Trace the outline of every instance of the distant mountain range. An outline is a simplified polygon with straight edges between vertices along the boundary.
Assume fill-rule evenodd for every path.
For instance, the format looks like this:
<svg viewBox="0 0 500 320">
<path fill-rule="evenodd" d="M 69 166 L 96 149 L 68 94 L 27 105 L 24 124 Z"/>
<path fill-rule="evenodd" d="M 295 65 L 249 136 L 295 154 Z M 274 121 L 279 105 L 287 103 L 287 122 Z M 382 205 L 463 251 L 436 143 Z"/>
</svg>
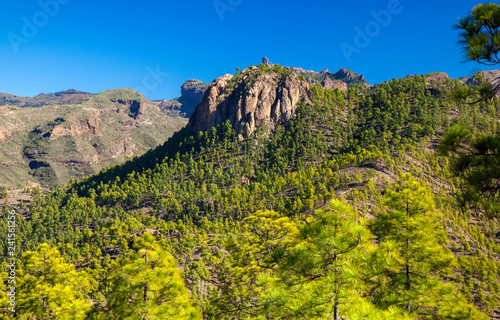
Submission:
<svg viewBox="0 0 500 320">
<path fill-rule="evenodd" d="M 184 116 L 190 117 L 194 111 L 196 107 L 201 101 L 205 92 L 209 85 L 208 83 L 204 83 L 198 80 L 187 80 L 181 87 L 181 97 L 176 98 L 171 100 L 164 100 L 156 101 L 162 111 L 179 111 L 186 115 Z"/>
<path fill-rule="evenodd" d="M 62 91 L 51 94 L 40 94 L 36 96 L 31 98 L 27 97 L 19 96 L 7 93 L 0 93 L 0 106 L 7 105 L 21 107 L 39 107 L 49 105 L 55 103 L 60 103 L 64 104 L 73 103 L 80 100 L 87 100 L 95 94 L 93 94 L 72 89 L 68 90 Z"/>
<path fill-rule="evenodd" d="M 123 162 L 131 157 L 140 155 L 162 143 L 187 123 L 187 119 L 181 116 L 178 111 L 162 112 L 156 103 L 148 100 L 141 94 L 130 89 L 117 89 L 92 95 L 79 92 L 36 96 L 33 100 L 15 98 L 22 107 L 14 105 L 0 106 L 0 185 L 15 187 L 26 185 L 27 181 L 37 182 L 44 186 L 63 185 L 74 179 L 98 172 L 105 167 Z"/>
</svg>

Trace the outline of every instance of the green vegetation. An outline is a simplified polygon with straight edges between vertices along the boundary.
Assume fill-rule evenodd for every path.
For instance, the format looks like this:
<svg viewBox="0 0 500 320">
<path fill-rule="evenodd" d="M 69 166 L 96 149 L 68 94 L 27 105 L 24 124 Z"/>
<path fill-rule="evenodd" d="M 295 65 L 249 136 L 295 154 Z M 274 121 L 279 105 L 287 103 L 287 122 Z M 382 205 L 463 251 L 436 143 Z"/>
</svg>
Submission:
<svg viewBox="0 0 500 320">
<path fill-rule="evenodd" d="M 104 312 L 103 317 L 113 319 L 190 319 L 201 319 L 199 314 L 190 304 L 188 294 L 172 255 L 162 250 L 160 245 L 155 243 L 155 239 L 150 233 L 146 233 L 134 244 L 134 250 L 128 255 L 117 260 L 112 267 L 112 274 L 110 278 L 109 299 L 108 309 Z"/>
<path fill-rule="evenodd" d="M 491 217 L 497 218 L 500 211 L 500 204 L 498 200 L 500 195 L 500 135 L 494 131 L 472 132 L 464 126 L 457 126 L 449 129 L 441 142 L 441 152 L 446 153 L 451 152 L 456 155 L 452 164 L 452 171 L 454 175 L 460 177 L 463 182 L 461 186 L 460 202 L 464 205 L 475 208 Z M 499 63 L 498 54 L 500 47 L 500 5 L 491 3 L 476 5 L 467 17 L 460 19 L 456 28 L 462 31 L 460 42 L 463 46 L 467 59 L 487 65 L 495 65 Z M 466 90 L 457 90 L 456 97 L 461 98 L 477 101 L 486 100 L 490 101 L 500 92 L 499 79 L 482 79 L 478 73 L 480 85 L 474 88 Z"/>
<path fill-rule="evenodd" d="M 369 88 L 354 87 L 343 93 L 311 85 L 307 103 L 300 103 L 292 120 L 270 133 L 263 127 L 241 141 L 228 121 L 205 132 L 179 131 L 162 145 L 137 158 L 76 181 L 63 188 L 52 188 L 46 196 L 38 196 L 18 215 L 15 251 L 21 253 L 18 311 L 13 317 L 7 309 L 0 309 L 0 317 L 20 319 L 302 319 L 483 319 L 500 309 L 500 255 L 498 207 L 469 198 L 474 206 L 463 206 L 463 188 L 476 191 L 478 176 L 496 165 L 496 140 L 487 140 L 486 147 L 480 143 L 482 134 L 499 135 L 500 99 L 485 99 L 476 104 L 458 102 L 451 98 L 456 90 L 469 90 L 451 78 L 438 83 L 428 75 L 398 79 Z M 272 72 L 281 77 L 296 77 L 288 68 L 260 65 L 246 78 L 239 71 L 233 82 L 234 94 L 246 82 Z M 0 223 L 0 233 L 8 233 L 7 206 L 3 207 Z M 7 280 L 8 264 L 2 260 L 0 274 Z M 478 196 L 499 200 L 496 191 Z M 0 243 L 0 252 L 7 252 L 7 243 Z M 7 283 L 1 284 L 0 290 L 7 291 Z M 41 295 L 32 286 L 43 288 Z M 462 162 L 469 167 L 456 167 Z"/>
<path fill-rule="evenodd" d="M 147 101 L 143 107 L 140 117 L 136 117 L 133 108 L 139 105 L 132 105 L 145 99 L 143 95 L 130 89 L 108 90 L 93 96 L 78 106 L 72 104 L 43 106 L 38 108 L 10 108 L 4 112 L 0 118 L 0 126 L 2 130 L 0 137 L 0 159 L 4 165 L 0 169 L 0 184 L 10 187 L 18 188 L 26 185 L 28 181 L 35 181 L 44 186 L 64 185 L 75 179 L 99 172 L 102 168 L 121 163 L 135 155 L 140 155 L 162 143 L 186 124 L 187 120 L 172 112 L 167 115 Z"/>
<path fill-rule="evenodd" d="M 494 118 L 500 106 L 496 100 L 482 102 L 480 108 L 467 104 L 459 105 L 448 99 L 457 82 L 428 83 L 424 75 L 391 81 L 368 90 L 352 89 L 344 93 L 311 86 L 311 103 L 299 106 L 294 118 L 285 126 L 280 126 L 268 137 L 261 129 L 244 141 L 238 140 L 228 121 L 204 133 L 191 133 L 184 128 L 163 145 L 121 165 L 106 169 L 99 174 L 75 182 L 65 189 L 55 188 L 47 195 L 32 201 L 26 219 L 18 219 L 19 251 L 34 251 L 42 242 L 57 248 L 66 261 L 72 261 L 79 271 L 89 275 L 99 285 L 88 292 L 93 302 L 86 317 L 98 319 L 104 317 L 132 318 L 142 315 L 163 317 L 174 309 L 183 311 L 186 317 L 220 319 L 242 319 L 310 317 L 354 318 L 368 315 L 382 319 L 406 319 L 433 318 L 479 319 L 485 316 L 477 311 L 490 312 L 499 307 L 498 256 L 500 249 L 494 238 L 498 223 L 481 215 L 472 222 L 473 212 L 460 206 L 452 194 L 462 180 L 451 176 L 450 158 L 435 154 L 430 142 L 437 132 L 443 132 L 453 124 L 468 124 L 471 130 L 496 132 L 498 128 Z M 458 109 L 461 113 L 450 120 L 450 111 Z M 146 230 L 156 236 L 146 235 L 144 241 L 138 238 Z M 174 287 L 164 287 L 168 274 Z M 387 185 L 386 179 L 397 179 L 399 183 Z M 404 204 L 412 204 L 412 210 L 401 209 Z M 3 218 L 0 227 L 4 231 L 7 221 Z M 149 243 L 149 249 L 142 248 L 141 241 Z M 407 230 L 394 235 L 390 230 Z M 169 298 L 176 303 L 163 305 Z M 346 200 L 333 200 L 340 195 Z"/>
<path fill-rule="evenodd" d="M 0 199 L 4 199 L 8 197 L 7 188 L 8 187 L 2 186 L 0 188 Z"/>
</svg>

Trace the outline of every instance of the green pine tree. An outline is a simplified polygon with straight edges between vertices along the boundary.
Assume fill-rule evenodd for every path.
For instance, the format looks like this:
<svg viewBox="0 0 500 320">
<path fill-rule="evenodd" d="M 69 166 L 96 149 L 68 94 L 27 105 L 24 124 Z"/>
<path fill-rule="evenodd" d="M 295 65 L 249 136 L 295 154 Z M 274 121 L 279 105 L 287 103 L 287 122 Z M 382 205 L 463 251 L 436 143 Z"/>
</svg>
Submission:
<svg viewBox="0 0 500 320">
<path fill-rule="evenodd" d="M 386 190 L 380 205 L 374 212 L 375 218 L 371 224 L 372 231 L 378 236 L 379 247 L 372 264 L 371 288 L 375 303 L 382 307 L 396 306 L 405 309 L 407 314 L 415 315 L 423 319 L 481 319 L 486 317 L 478 312 L 474 306 L 469 304 L 460 296 L 452 283 L 444 283 L 441 279 L 452 276 L 455 264 L 455 260 L 449 249 L 445 247 L 447 240 L 446 232 L 440 220 L 442 215 L 436 210 L 432 192 L 414 179 L 409 173 L 404 175 L 398 183 L 393 184 Z"/>
<path fill-rule="evenodd" d="M 133 252 L 129 255 L 118 259 L 115 266 L 116 271 L 111 280 L 112 284 L 109 299 L 109 308 L 106 312 L 109 319 L 128 319 L 132 320 L 141 319 L 201 319 L 200 313 L 191 305 L 191 300 L 172 255 L 162 249 L 151 234 L 146 233 L 135 243 Z"/>
<path fill-rule="evenodd" d="M 23 254 L 22 259 L 23 270 L 19 270 L 21 274 L 17 286 L 18 290 L 16 314 L 20 319 L 85 319 L 87 311 L 91 308 L 89 293 L 96 288 L 95 281 L 84 271 L 77 272 L 74 265 L 65 262 L 57 249 L 51 247 L 47 244 L 42 244 L 34 251 L 29 251 Z"/>
</svg>

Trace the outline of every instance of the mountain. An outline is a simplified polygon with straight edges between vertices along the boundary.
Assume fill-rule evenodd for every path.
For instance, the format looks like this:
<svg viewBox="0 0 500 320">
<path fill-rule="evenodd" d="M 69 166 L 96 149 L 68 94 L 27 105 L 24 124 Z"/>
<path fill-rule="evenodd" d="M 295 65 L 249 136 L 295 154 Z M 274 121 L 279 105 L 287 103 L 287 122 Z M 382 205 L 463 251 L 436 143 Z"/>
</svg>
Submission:
<svg viewBox="0 0 500 320">
<path fill-rule="evenodd" d="M 204 93 L 209 85 L 198 80 L 187 80 L 181 87 L 181 97 L 176 98 L 172 100 L 168 100 L 156 101 L 161 110 L 168 112 L 169 111 L 179 111 L 185 114 L 188 118 L 193 113 L 196 107 L 201 101 Z"/>
<path fill-rule="evenodd" d="M 490 70 L 488 71 L 480 71 L 479 74 L 485 78 L 483 79 L 490 81 L 495 80 L 500 78 L 500 70 Z M 475 75 L 474 76 L 462 77 L 458 78 L 463 84 L 472 85 L 478 85 L 479 83 Z"/>
<path fill-rule="evenodd" d="M 32 98 L 19 96 L 6 93 L 0 93 L 0 106 L 6 106 L 29 107 L 39 107 L 49 105 L 55 103 L 60 103 L 65 104 L 72 103 L 76 102 L 80 100 L 87 100 L 94 95 L 93 94 L 70 89 L 71 90 L 61 91 L 56 93 L 50 94 L 40 94 Z"/>
<path fill-rule="evenodd" d="M 266 127 L 267 130 L 274 130 L 278 124 L 287 122 L 293 115 L 299 103 L 308 97 L 309 85 L 295 77 L 291 77 L 278 73 L 266 73 L 261 75 L 258 67 L 252 67 L 235 76 L 228 74 L 214 81 L 208 88 L 201 102 L 191 117 L 188 128 L 195 132 L 208 130 L 228 120 L 238 136 L 242 139 L 249 136 L 258 128 Z"/>
<path fill-rule="evenodd" d="M 160 111 L 158 107 L 139 93 L 129 89 L 119 89 L 106 91 L 76 102 L 61 103 L 32 107 L 24 107 L 6 106 L 0 107 L 0 157 L 2 164 L 0 168 L 0 185 L 15 186 L 23 186 L 29 180 L 38 182 L 44 185 L 65 185 L 71 180 L 99 172 L 102 168 L 120 163 L 132 157 L 137 156 L 158 145 L 184 126 L 188 120 L 172 113 L 168 115 Z M 61 94 L 56 97 L 70 101 L 67 94 Z M 81 95 L 76 92 L 68 95 Z"/>
<path fill-rule="evenodd" d="M 370 87 L 370 85 L 365 79 L 363 75 L 360 75 L 350 70 L 342 68 L 338 71 L 334 73 L 329 72 L 328 69 L 326 69 L 320 72 L 316 72 L 311 70 L 305 70 L 301 68 L 290 68 L 295 74 L 304 76 L 308 84 L 314 85 L 320 83 L 326 88 L 334 90 L 334 89 L 338 88 L 341 90 L 346 90 L 354 86 L 359 86 Z"/>
<path fill-rule="evenodd" d="M 354 84 L 346 90 L 325 88 L 320 82 L 309 86 L 304 75 L 286 67 L 262 65 L 213 80 L 186 126 L 157 147 L 139 156 L 36 198 L 27 207 L 20 203 L 16 245 L 28 252 L 22 260 L 28 271 L 22 274 L 19 305 L 40 301 L 39 293 L 28 285 L 60 286 L 44 283 L 45 276 L 37 276 L 35 263 L 57 256 L 47 264 L 69 263 L 68 272 L 54 275 L 53 279 L 81 276 L 89 286 L 68 286 L 64 289 L 83 301 L 67 302 L 66 310 L 80 306 L 87 318 L 112 318 L 125 313 L 131 318 L 149 317 L 168 318 L 174 305 L 179 319 L 277 319 L 288 318 L 335 319 L 477 319 L 498 318 L 500 309 L 500 246 L 498 212 L 489 213 L 460 203 L 462 178 L 453 175 L 454 155 L 436 152 L 442 135 L 458 125 L 469 129 L 470 139 L 499 131 L 497 122 L 500 100 L 482 101 L 479 106 L 459 103 L 452 99 L 452 90 L 462 85 L 441 73 L 410 76 L 370 86 Z M 140 97 L 126 92 L 120 99 L 112 92 L 100 97 L 96 104 L 111 102 L 126 109 L 121 114 L 140 122 L 147 114 Z M 0 230 L 9 230 L 6 212 L 0 220 Z M 343 71 L 344 76 L 360 82 L 360 76 Z M 43 307 L 26 312 L 37 319 Z M 0 251 L 6 253 L 8 244 L 0 242 Z"/>
</svg>

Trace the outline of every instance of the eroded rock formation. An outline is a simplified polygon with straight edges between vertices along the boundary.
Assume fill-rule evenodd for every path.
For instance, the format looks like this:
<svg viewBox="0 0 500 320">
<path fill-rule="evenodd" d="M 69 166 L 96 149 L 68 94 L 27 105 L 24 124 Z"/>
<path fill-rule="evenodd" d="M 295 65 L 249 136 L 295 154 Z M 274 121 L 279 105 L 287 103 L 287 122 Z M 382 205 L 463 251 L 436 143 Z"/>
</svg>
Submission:
<svg viewBox="0 0 500 320">
<path fill-rule="evenodd" d="M 285 76 L 276 72 L 268 72 L 260 74 L 256 67 L 243 71 L 241 80 L 237 80 L 235 76 L 228 74 L 215 80 L 208 88 L 201 102 L 193 114 L 188 125 L 195 132 L 207 130 L 225 121 L 229 120 L 240 138 L 246 137 L 258 128 L 265 126 L 270 130 L 274 129 L 277 124 L 284 123 L 292 117 L 300 100 L 307 99 L 309 92 L 309 85 L 297 79 L 296 75 Z"/>
</svg>

